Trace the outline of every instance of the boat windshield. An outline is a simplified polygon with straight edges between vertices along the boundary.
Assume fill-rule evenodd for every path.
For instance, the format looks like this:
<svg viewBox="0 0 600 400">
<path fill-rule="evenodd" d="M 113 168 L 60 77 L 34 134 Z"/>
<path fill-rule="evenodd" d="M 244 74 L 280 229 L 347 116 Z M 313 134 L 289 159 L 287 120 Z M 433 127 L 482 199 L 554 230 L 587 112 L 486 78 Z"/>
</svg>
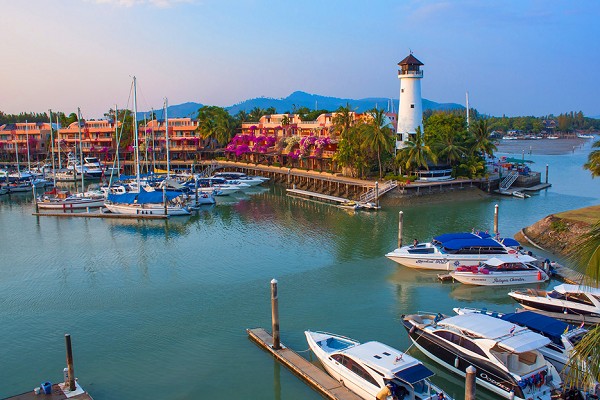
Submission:
<svg viewBox="0 0 600 400">
<path fill-rule="evenodd" d="M 588 331 L 584 331 L 579 333 L 568 337 L 568 341 L 574 346 L 580 342 L 583 337 L 587 332 Z"/>
</svg>

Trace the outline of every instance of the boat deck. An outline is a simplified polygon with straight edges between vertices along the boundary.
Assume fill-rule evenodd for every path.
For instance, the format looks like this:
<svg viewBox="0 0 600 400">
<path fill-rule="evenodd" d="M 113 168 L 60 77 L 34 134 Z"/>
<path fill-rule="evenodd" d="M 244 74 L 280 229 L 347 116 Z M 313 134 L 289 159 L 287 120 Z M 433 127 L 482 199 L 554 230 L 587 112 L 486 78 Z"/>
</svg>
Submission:
<svg viewBox="0 0 600 400">
<path fill-rule="evenodd" d="M 276 350 L 272 348 L 273 339 L 271 335 L 262 328 L 246 329 L 251 340 L 255 342 L 258 346 L 269 352 L 280 362 L 308 384 L 316 391 L 324 397 L 331 400 L 360 400 L 361 397 L 347 389 L 344 385 L 330 376 L 324 371 L 282 344 L 280 350 Z"/>
<path fill-rule="evenodd" d="M 34 390 L 29 391 L 12 397 L 5 398 L 4 400 L 36 400 L 40 399 L 49 400 L 61 400 L 65 399 L 82 400 L 93 400 L 93 398 L 86 392 L 81 389 L 81 387 L 78 387 L 78 390 L 72 393 L 67 390 L 63 390 L 64 383 L 52 385 L 52 394 L 44 394 L 43 392 L 39 394 L 35 394 Z"/>
</svg>

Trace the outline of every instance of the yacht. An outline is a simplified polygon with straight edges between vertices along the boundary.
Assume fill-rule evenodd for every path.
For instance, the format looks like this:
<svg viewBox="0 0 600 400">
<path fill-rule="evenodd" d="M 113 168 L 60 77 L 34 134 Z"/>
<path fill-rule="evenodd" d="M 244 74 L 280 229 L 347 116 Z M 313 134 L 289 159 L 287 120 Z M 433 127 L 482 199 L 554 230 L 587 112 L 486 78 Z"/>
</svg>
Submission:
<svg viewBox="0 0 600 400">
<path fill-rule="evenodd" d="M 396 262 L 411 268 L 437 270 L 446 270 L 451 271 L 460 266 L 478 266 L 480 262 L 485 261 L 497 255 L 518 254 L 519 243 L 511 238 L 492 238 L 489 234 L 482 232 L 464 233 L 450 233 L 437 236 L 429 243 L 417 243 L 412 245 L 404 246 L 386 254 L 387 257 Z"/>
<path fill-rule="evenodd" d="M 550 291 L 530 289 L 522 290 L 513 290 L 507 294 L 519 303 L 525 308 L 529 309 L 560 313 L 586 315 L 600 317 L 600 289 L 587 286 L 564 284 L 556 286 Z"/>
<path fill-rule="evenodd" d="M 587 329 L 568 324 L 554 318 L 531 311 L 523 311 L 511 313 L 502 313 L 490 311 L 485 309 L 465 308 L 457 308 L 453 309 L 458 315 L 478 313 L 487 315 L 504 320 L 517 325 L 525 327 L 548 338 L 551 342 L 538 350 L 559 372 L 567 372 L 563 371 L 569 360 L 573 348 L 582 338 L 587 333 Z"/>
<path fill-rule="evenodd" d="M 325 332 L 304 331 L 309 347 L 329 374 L 363 399 L 371 400 L 388 387 L 394 399 L 415 399 L 420 400 L 444 398 L 451 399 L 438 387 L 432 384 L 429 379 L 434 374 L 418 360 L 407 354 L 379 342 L 372 341 L 362 344 L 355 340 Z"/>
<path fill-rule="evenodd" d="M 506 399 L 523 399 L 550 400 L 553 391 L 560 387 L 561 379 L 555 367 L 545 359 L 539 349 L 551 343 L 550 339 L 528 329 L 506 321 L 486 315 L 476 313 L 449 317 L 439 314 L 420 313 L 403 316 L 403 324 L 415 346 L 433 360 L 455 373 L 465 377 L 465 369 L 471 365 L 476 368 L 476 383 Z"/>
<path fill-rule="evenodd" d="M 96 177 L 101 177 L 106 169 L 104 165 L 95 157 L 87 156 L 89 157 L 84 157 L 84 164 L 83 164 L 85 171 L 89 176 Z"/>
<path fill-rule="evenodd" d="M 259 185 L 269 180 L 270 179 L 265 177 L 259 176 L 248 176 L 247 174 L 240 172 L 218 172 L 212 176 L 218 178 L 223 178 L 229 180 L 235 180 L 243 182 L 253 186 Z"/>
<path fill-rule="evenodd" d="M 535 258 L 527 255 L 515 254 L 507 254 L 505 255 L 498 255 L 483 262 L 478 266 L 460 266 L 450 273 L 453 279 L 462 283 L 472 285 L 495 286 L 524 284 L 537 283 L 549 280 L 549 275 L 544 271 L 531 263 L 537 260 Z"/>
</svg>

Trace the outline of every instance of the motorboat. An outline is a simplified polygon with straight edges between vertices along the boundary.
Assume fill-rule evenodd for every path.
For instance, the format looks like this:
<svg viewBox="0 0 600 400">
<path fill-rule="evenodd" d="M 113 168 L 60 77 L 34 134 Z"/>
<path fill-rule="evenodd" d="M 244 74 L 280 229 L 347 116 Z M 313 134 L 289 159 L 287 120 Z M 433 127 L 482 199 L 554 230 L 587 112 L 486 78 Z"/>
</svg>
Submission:
<svg viewBox="0 0 600 400">
<path fill-rule="evenodd" d="M 388 387 L 394 399 L 429 399 L 434 400 L 440 398 L 452 399 L 428 379 L 435 374 L 414 357 L 379 342 L 371 341 L 362 344 L 355 340 L 330 333 L 305 331 L 305 335 L 310 349 L 319 360 L 327 372 L 335 379 L 341 382 L 348 388 L 362 398 L 372 400 Z"/>
<path fill-rule="evenodd" d="M 530 195 L 525 193 L 521 191 L 513 191 L 512 194 L 512 196 L 524 199 L 527 198 L 531 197 Z"/>
<path fill-rule="evenodd" d="M 577 134 L 577 138 L 588 139 L 593 139 L 594 137 L 594 135 L 590 134 Z"/>
<path fill-rule="evenodd" d="M 217 190 L 220 192 L 219 195 L 229 195 L 250 187 L 246 185 L 243 187 L 239 185 L 232 184 L 228 184 L 226 179 L 222 178 L 202 178 L 198 177 L 197 179 L 199 191 L 206 192 L 212 192 L 213 190 Z M 192 187 L 196 183 L 192 182 L 188 182 L 187 186 Z"/>
<path fill-rule="evenodd" d="M 457 308 L 452 309 L 459 315 L 477 313 L 483 314 L 504 320 L 517 325 L 525 327 L 550 339 L 551 343 L 539 349 L 540 353 L 544 355 L 545 359 L 552 363 L 559 373 L 566 372 L 565 367 L 569 360 L 573 348 L 582 338 L 587 333 L 587 329 L 575 326 L 548 316 L 531 311 L 523 311 L 511 313 L 502 313 L 486 310 L 488 309 L 462 308 Z"/>
<path fill-rule="evenodd" d="M 528 329 L 506 321 L 486 315 L 476 313 L 449 317 L 441 314 L 429 313 L 421 313 L 403 316 L 403 324 L 415 346 L 430 358 L 453 372 L 465 377 L 467 367 L 472 366 L 476 368 L 476 383 L 504 398 L 550 400 L 553 391 L 560 387 L 561 379 L 555 367 L 538 350 L 551 343 L 550 339 Z"/>
<path fill-rule="evenodd" d="M 444 234 L 434 237 L 431 242 L 409 245 L 398 248 L 386 254 L 387 257 L 396 262 L 411 268 L 452 271 L 459 266 L 478 266 L 480 262 L 485 261 L 497 255 L 518 254 L 519 242 L 511 238 L 494 238 L 486 232 L 462 232 Z"/>
<path fill-rule="evenodd" d="M 549 280 L 549 275 L 543 270 L 532 263 L 537 260 L 533 257 L 522 254 L 507 254 L 505 255 L 498 255 L 480 263 L 480 266 L 460 266 L 450 273 L 453 279 L 462 283 L 472 285 L 495 286 L 523 284 L 537 283 Z"/>
<path fill-rule="evenodd" d="M 213 175 L 213 177 L 218 178 L 223 178 L 227 180 L 235 180 L 254 186 L 259 185 L 269 180 L 269 178 L 258 176 L 250 176 L 244 173 L 240 172 L 218 172 Z"/>
<path fill-rule="evenodd" d="M 556 286 L 550 291 L 532 289 L 520 290 L 513 290 L 507 294 L 519 303 L 525 308 L 530 309 L 561 313 L 585 315 L 600 317 L 600 289 L 581 285 L 562 284 Z"/>
<path fill-rule="evenodd" d="M 88 157 L 84 157 L 84 164 L 83 162 L 84 169 L 87 174 L 92 177 L 100 177 L 103 175 L 106 168 L 96 157 L 86 156 Z"/>
</svg>

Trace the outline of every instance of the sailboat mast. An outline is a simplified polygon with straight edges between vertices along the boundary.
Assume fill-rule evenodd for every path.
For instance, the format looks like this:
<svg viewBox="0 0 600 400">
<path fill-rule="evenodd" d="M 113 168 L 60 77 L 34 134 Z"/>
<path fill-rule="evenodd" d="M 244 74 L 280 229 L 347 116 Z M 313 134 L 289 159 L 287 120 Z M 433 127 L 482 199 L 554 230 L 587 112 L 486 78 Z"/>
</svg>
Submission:
<svg viewBox="0 0 600 400">
<path fill-rule="evenodd" d="M 119 155 L 120 139 L 118 133 L 118 108 L 116 104 L 115 105 L 115 133 L 116 147 L 116 151 L 115 155 L 116 161 L 117 170 L 120 176 L 120 164 Z M 111 185 L 112 183 L 112 171 L 111 173 Z M 114 167 L 114 163 L 113 161 L 113 165 Z"/>
<path fill-rule="evenodd" d="M 56 116 L 57 120 L 57 143 L 58 161 L 58 169 L 60 169 L 62 168 L 61 157 L 60 140 L 61 142 L 60 135 L 60 131 L 58 123 L 58 112 Z"/>
<path fill-rule="evenodd" d="M 49 121 L 50 129 L 51 149 L 51 160 L 52 166 L 53 182 L 55 186 L 56 184 L 56 173 L 54 157 L 54 143 L 52 126 L 51 109 L 49 109 Z M 58 130 L 58 125 L 57 128 Z"/>
<path fill-rule="evenodd" d="M 28 136 L 28 122 L 27 120 L 25 121 L 26 125 L 25 127 L 26 135 L 27 154 L 27 158 L 28 172 L 32 171 L 31 170 L 30 159 L 30 152 Z"/>
<path fill-rule="evenodd" d="M 82 191 L 83 192 L 85 191 L 84 184 L 84 175 L 83 154 L 82 136 L 81 131 L 81 117 L 80 110 L 79 106 L 77 110 L 78 124 L 79 145 L 80 159 L 80 164 Z M 74 171 L 76 177 L 76 165 L 74 165 Z"/>
<path fill-rule="evenodd" d="M 467 90 L 466 95 L 466 117 L 467 129 L 469 129 L 470 125 L 469 100 L 469 94 Z"/>
<path fill-rule="evenodd" d="M 17 141 L 18 137 L 16 133 L 15 132 L 15 137 L 14 141 L 15 149 L 16 160 L 17 172 L 18 179 L 20 179 L 21 178 L 19 162 L 18 151 L 18 145 Z"/>
<path fill-rule="evenodd" d="M 137 89 L 136 82 L 136 78 L 134 75 L 133 80 L 134 87 L 133 100 L 134 109 L 133 116 L 133 121 L 134 139 L 135 153 L 136 175 L 136 180 L 138 192 L 141 192 L 140 174 L 139 155 L 137 120 L 137 95 L 136 93 Z"/>
<path fill-rule="evenodd" d="M 165 118 L 165 126 L 166 146 L 167 168 L 167 178 L 170 178 L 170 160 L 169 147 L 170 149 L 169 140 L 169 134 L 168 117 L 167 113 L 168 105 L 168 100 L 169 99 L 165 98 L 165 114 L 164 112 Z"/>
<path fill-rule="evenodd" d="M 152 137 L 152 170 L 154 174 L 156 170 L 156 160 L 155 153 L 156 155 L 155 144 L 155 129 L 154 131 L 155 125 L 155 115 L 153 107 L 152 109 L 152 125 L 151 123 L 152 129 L 152 133 L 151 131 Z"/>
</svg>

